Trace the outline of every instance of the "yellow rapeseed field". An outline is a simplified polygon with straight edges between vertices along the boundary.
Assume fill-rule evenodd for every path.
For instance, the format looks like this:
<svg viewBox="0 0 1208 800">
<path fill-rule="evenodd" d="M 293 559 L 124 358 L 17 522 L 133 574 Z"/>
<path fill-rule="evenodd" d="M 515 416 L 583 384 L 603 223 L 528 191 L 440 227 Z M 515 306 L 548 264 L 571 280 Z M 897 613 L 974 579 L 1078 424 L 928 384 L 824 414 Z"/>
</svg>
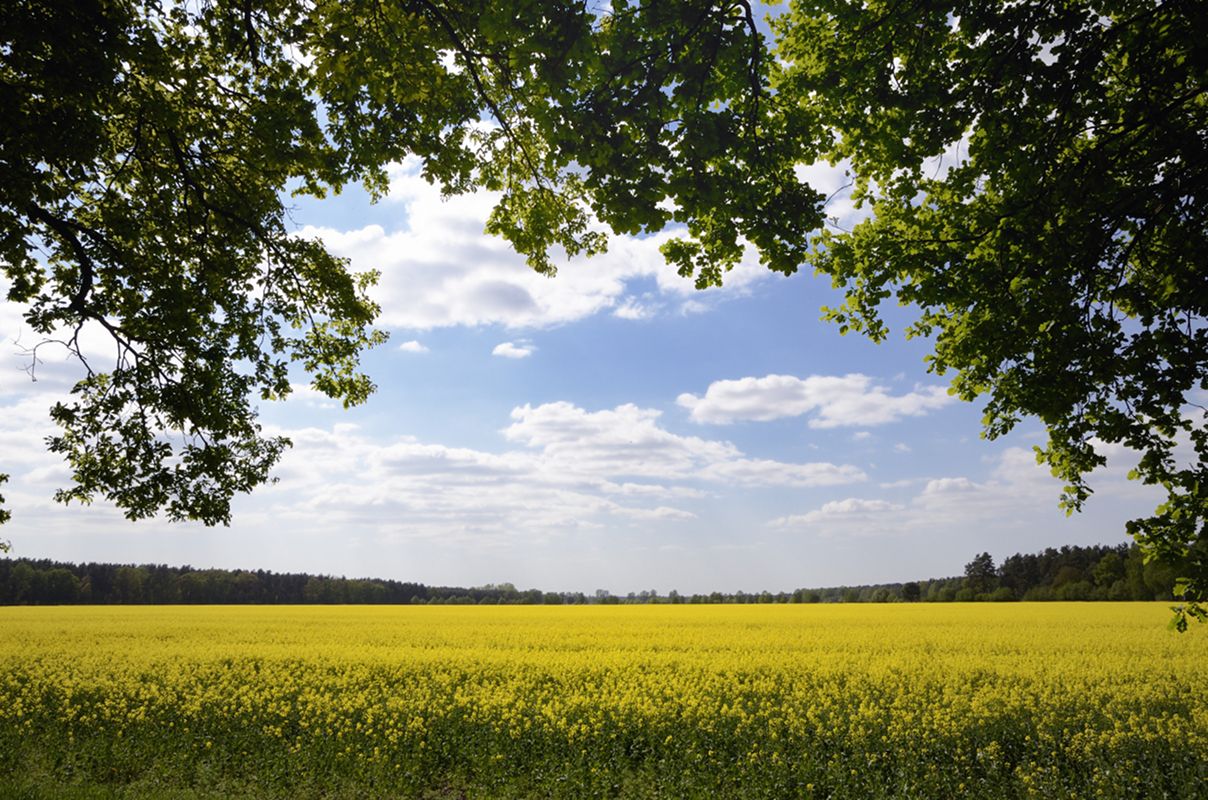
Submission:
<svg viewBox="0 0 1208 800">
<path fill-rule="evenodd" d="M 218 776 L 252 782 L 281 797 L 303 789 L 358 786 L 369 794 L 415 796 L 444 785 L 481 797 L 1203 797 L 1208 796 L 1208 630 L 1168 633 L 1163 604 L 1004 604 L 441 607 L 79 607 L 0 608 L 0 782 L 36 773 L 55 779 L 202 785 Z"/>
</svg>

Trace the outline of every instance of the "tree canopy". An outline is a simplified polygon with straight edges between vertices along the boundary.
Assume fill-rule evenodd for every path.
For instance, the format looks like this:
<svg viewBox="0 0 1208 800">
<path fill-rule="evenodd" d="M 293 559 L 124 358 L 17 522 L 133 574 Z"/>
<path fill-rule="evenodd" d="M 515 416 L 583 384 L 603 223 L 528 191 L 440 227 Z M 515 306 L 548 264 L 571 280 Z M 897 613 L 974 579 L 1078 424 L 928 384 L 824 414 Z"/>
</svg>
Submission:
<svg viewBox="0 0 1208 800">
<path fill-rule="evenodd" d="M 24 320 L 43 338 L 32 350 L 63 345 L 83 361 L 87 374 L 50 414 L 63 430 L 49 445 L 71 465 L 74 483 L 57 494 L 62 501 L 108 498 L 134 520 L 163 512 L 170 518 L 227 523 L 232 496 L 264 482 L 289 441 L 261 434 L 253 401 L 284 398 L 290 391 L 289 366 L 300 362 L 320 391 L 349 405 L 364 401 L 374 386 L 357 368 L 360 353 L 386 339 L 371 327 L 378 310 L 365 294 L 376 275 L 354 273 L 319 242 L 290 235 L 286 222 L 286 187 L 319 196 L 359 180 L 377 197 L 387 188 L 386 166 L 412 155 L 422 160 L 424 176 L 450 194 L 486 189 L 502 192 L 487 229 L 508 239 L 539 272 L 554 273 L 551 251 L 598 253 L 606 241 L 589 214 L 626 233 L 684 222 L 703 244 L 678 256 L 704 259 L 703 282 L 716 281 L 720 265 L 741 255 L 741 236 L 758 243 L 775 269 L 798 263 L 818 214 L 815 193 L 795 180 L 787 153 L 770 171 L 758 161 L 764 149 L 796 147 L 758 127 L 769 69 L 748 5 L 661 1 L 595 19 L 578 0 L 365 0 L 272 0 L 188 3 L 123 0 L 17 0 L 0 8 L 0 255 L 11 301 L 28 305 Z M 752 210 L 780 186 L 787 212 L 779 225 L 754 227 Z M 114 363 L 89 363 L 80 343 L 93 330 L 111 338 L 118 352 Z M 678 201 L 673 213 L 658 204 L 667 196 Z M 735 192 L 739 174 L 753 177 Z"/>
<path fill-rule="evenodd" d="M 410 154 L 448 195 L 484 189 L 502 192 L 487 229 L 508 239 L 539 272 L 554 273 L 553 253 L 599 252 L 605 241 L 593 218 L 619 233 L 653 232 L 676 223 L 687 233 L 664 246 L 664 255 L 700 287 L 718 284 L 750 242 L 768 267 L 787 274 L 808 266 L 845 291 L 845 303 L 825 313 L 842 327 L 881 341 L 890 333 L 879 311 L 891 299 L 919 312 L 905 333 L 934 339 L 930 370 L 951 374 L 954 394 L 985 403 L 984 436 L 1001 437 L 1027 416 L 1045 423 L 1050 441 L 1036 455 L 1067 483 L 1062 503 L 1073 512 L 1093 493 L 1086 476 L 1104 463 L 1102 445 L 1124 445 L 1140 456 L 1133 478 L 1165 488 L 1168 501 L 1127 528 L 1149 553 L 1179 567 L 1186 597 L 1208 597 L 1208 436 L 1197 392 L 1208 390 L 1206 233 L 1208 9 L 1193 0 L 1022 0 L 796 0 L 773 21 L 774 43 L 760 37 L 748 1 L 619 0 L 598 16 L 576 0 L 270 0 L 187 3 L 123 0 L 15 0 L 0 8 L 0 263 L 31 328 L 77 352 L 85 329 L 101 329 L 119 348 L 115 364 L 95 365 L 52 415 L 63 431 L 50 444 L 74 469 L 60 500 L 110 498 L 133 519 L 163 511 L 171 518 L 227 522 L 231 496 L 265 481 L 287 441 L 261 435 L 252 401 L 286 396 L 290 363 L 301 363 L 319 390 L 353 405 L 374 388 L 356 366 L 359 353 L 384 340 L 365 290 L 374 280 L 286 229 L 286 187 L 321 196 L 354 180 L 384 192 L 386 165 Z M 847 231 L 825 221 L 825 197 L 797 178 L 797 168 L 821 160 L 846 164 L 866 218 Z"/>
<path fill-rule="evenodd" d="M 920 312 L 906 333 L 935 339 L 929 369 L 953 373 L 952 390 L 964 400 L 985 399 L 984 435 L 993 438 L 1008 432 L 1026 415 L 1046 424 L 1050 440 L 1037 454 L 1067 486 L 1061 502 L 1070 512 L 1080 508 L 1092 492 L 1086 476 L 1106 461 L 1102 445 L 1122 444 L 1140 456 L 1131 477 L 1165 488 L 1168 498 L 1150 519 L 1130 521 L 1127 530 L 1153 555 L 1180 566 L 1189 597 L 1208 597 L 1208 435 L 1199 393 L 1208 390 L 1208 197 L 1208 56 L 1201 44 L 1208 31 L 1208 10 L 1201 3 L 1109 0 L 1022 2 L 797 0 L 775 24 L 780 60 L 772 85 L 797 103 L 807 132 L 824 131 L 827 158 L 849 162 L 855 196 L 871 214 L 850 230 L 825 229 L 815 238 L 807 262 L 845 291 L 845 303 L 825 312 L 836 323 L 880 341 L 889 333 L 879 310 L 891 298 Z"/>
</svg>

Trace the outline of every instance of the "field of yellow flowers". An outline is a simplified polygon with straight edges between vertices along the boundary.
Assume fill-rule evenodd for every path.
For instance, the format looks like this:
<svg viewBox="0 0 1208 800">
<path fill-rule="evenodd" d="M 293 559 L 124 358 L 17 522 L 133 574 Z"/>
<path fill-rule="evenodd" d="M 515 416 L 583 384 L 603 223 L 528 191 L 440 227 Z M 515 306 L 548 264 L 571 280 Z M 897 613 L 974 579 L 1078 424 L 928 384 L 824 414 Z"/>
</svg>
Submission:
<svg viewBox="0 0 1208 800">
<path fill-rule="evenodd" d="M 127 793 L 158 786 L 259 796 L 674 798 L 1208 797 L 1208 631 L 1195 627 L 1183 636 L 1164 629 L 1170 611 L 1162 604 L 1039 604 L 429 607 L 53 607 L 0 609 L 0 787 L 105 785 Z"/>
</svg>

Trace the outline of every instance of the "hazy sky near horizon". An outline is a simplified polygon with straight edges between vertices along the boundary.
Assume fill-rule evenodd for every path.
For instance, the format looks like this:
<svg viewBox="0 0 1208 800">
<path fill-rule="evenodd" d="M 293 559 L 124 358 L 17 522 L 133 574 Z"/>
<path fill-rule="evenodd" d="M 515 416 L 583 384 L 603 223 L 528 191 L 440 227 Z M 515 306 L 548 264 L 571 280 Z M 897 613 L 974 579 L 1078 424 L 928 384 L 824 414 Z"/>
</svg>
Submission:
<svg viewBox="0 0 1208 800">
<path fill-rule="evenodd" d="M 259 406 L 266 432 L 289 435 L 295 444 L 274 472 L 280 481 L 237 500 L 230 528 L 149 520 L 131 523 L 106 502 L 64 508 L 51 499 L 69 473 L 43 442 L 55 430 L 46 412 L 81 376 L 80 365 L 44 348 L 35 383 L 24 370 L 33 336 L 13 304 L 0 305 L 0 471 L 13 474 L 1 492 L 14 519 L 0 530 L 18 557 L 294 571 L 467 586 L 504 582 L 559 591 L 760 591 L 912 580 L 953 575 L 982 550 L 1002 558 L 1060 544 L 1114 544 L 1125 540 L 1124 521 L 1152 512 L 1160 498 L 1154 490 L 1127 481 L 1128 455 L 1111 451 L 1086 512 L 1067 519 L 1057 505 L 1061 484 L 1035 463 L 1032 447 L 1045 442 L 1040 422 L 1026 419 L 1010 436 L 991 442 L 979 438 L 981 407 L 949 397 L 946 380 L 924 368 L 930 342 L 902 337 L 910 309 L 892 309 L 893 336 L 880 346 L 819 320 L 821 306 L 841 300 L 827 280 L 807 274 L 784 277 L 765 270 L 752 252 L 721 289 L 698 292 L 663 262 L 657 246 L 675 232 L 642 239 L 614 238 L 606 255 L 563 263 L 556 278 L 539 277 L 503 242 L 481 233 L 492 201 L 486 194 L 442 201 L 410 162 L 394 167 L 390 196 L 375 206 L 357 189 L 327 200 L 294 199 L 297 234 L 319 237 L 358 271 L 381 270 L 374 296 L 391 339 L 363 360 L 379 389 L 366 405 L 348 410 L 301 385 L 288 401 Z M 848 225 L 858 217 L 841 190 L 842 170 L 812 169 L 804 176 L 833 198 L 829 212 Z"/>
</svg>

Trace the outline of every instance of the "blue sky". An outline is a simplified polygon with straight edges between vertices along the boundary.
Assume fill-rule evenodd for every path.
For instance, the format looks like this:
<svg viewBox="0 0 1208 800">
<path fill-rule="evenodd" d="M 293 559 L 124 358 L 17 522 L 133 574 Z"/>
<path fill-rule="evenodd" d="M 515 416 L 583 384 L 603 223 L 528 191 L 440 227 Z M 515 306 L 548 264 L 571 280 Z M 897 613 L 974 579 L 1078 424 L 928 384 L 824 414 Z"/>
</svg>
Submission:
<svg viewBox="0 0 1208 800">
<path fill-rule="evenodd" d="M 820 321 L 820 306 L 839 300 L 827 281 L 804 273 L 786 278 L 761 268 L 753 254 L 719 289 L 698 292 L 663 263 L 656 246 L 670 233 L 643 240 L 614 238 L 607 255 L 564 263 L 555 279 L 535 275 L 504 243 L 481 233 L 492 199 L 485 195 L 442 201 L 408 163 L 393 169 L 391 196 L 373 207 L 359 190 L 323 201 L 297 199 L 293 219 L 301 236 L 319 236 L 357 269 L 383 272 L 375 293 L 390 340 L 363 361 L 380 389 L 366 405 L 349 411 L 300 385 L 289 401 L 260 406 L 266 430 L 290 435 L 296 443 L 275 472 L 281 481 L 238 500 L 229 529 L 152 520 L 130 523 L 104 502 L 64 508 L 51 499 L 68 472 L 41 444 L 54 431 L 45 412 L 81 374 L 77 365 L 46 350 L 35 383 L 22 370 L 31 335 L 11 303 L 1 309 L 0 466 L 14 476 L 3 492 L 15 517 L 2 531 L 20 557 L 309 572 L 468 586 L 502 582 L 557 591 L 758 591 L 910 580 L 959 574 L 974 555 L 988 550 L 996 559 L 1053 545 L 1121 542 L 1125 520 L 1151 512 L 1159 498 L 1152 490 L 1127 482 L 1128 455 L 1111 451 L 1087 511 L 1068 520 L 1057 506 L 1060 486 L 1031 455 L 1043 438 L 1040 423 L 1026 419 L 1011 436 L 992 442 L 979 439 L 981 407 L 949 398 L 944 378 L 925 372 L 926 341 L 905 341 L 900 332 L 910 310 L 894 310 L 895 334 L 881 346 Z M 835 187 L 842 172 L 817 168 L 805 176 L 825 191 Z M 846 225 L 857 215 L 840 193 L 830 211 Z"/>
</svg>

